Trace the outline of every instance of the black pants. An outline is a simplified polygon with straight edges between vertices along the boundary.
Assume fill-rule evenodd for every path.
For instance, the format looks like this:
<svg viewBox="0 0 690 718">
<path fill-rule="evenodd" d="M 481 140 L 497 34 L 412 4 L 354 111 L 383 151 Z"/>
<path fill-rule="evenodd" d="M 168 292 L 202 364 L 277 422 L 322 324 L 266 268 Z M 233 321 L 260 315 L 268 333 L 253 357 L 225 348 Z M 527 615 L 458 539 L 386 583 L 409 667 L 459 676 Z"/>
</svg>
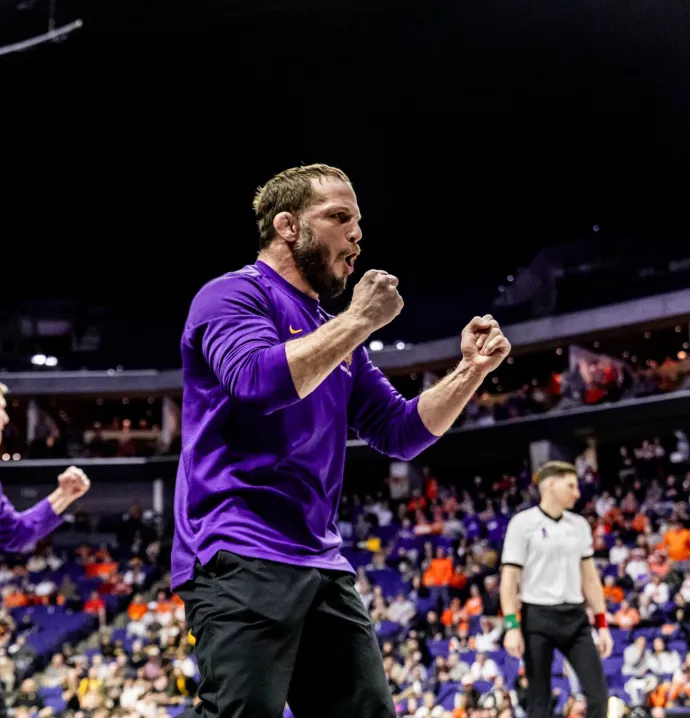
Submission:
<svg viewBox="0 0 690 718">
<path fill-rule="evenodd" d="M 528 680 L 527 701 L 527 715 L 531 718 L 551 718 L 552 668 L 554 650 L 558 649 L 566 658 L 577 675 L 587 702 L 587 718 L 607 718 L 608 689 L 599 655 L 593 640 L 589 621 L 583 608 L 578 606 L 554 607 L 525 604 L 522 610 L 522 627 L 525 644 L 525 667 Z"/>
<path fill-rule="evenodd" d="M 325 571 L 242 557 L 221 550 L 207 566 L 197 565 L 194 579 L 176 592 L 184 600 L 189 627 L 196 639 L 196 653 L 201 676 L 198 706 L 183 713 L 181 717 L 212 716 L 219 718 L 281 718 L 287 701 L 296 718 L 395 718 L 396 714 L 383 669 L 381 655 L 371 621 L 354 586 L 354 577 L 346 573 Z"/>
</svg>

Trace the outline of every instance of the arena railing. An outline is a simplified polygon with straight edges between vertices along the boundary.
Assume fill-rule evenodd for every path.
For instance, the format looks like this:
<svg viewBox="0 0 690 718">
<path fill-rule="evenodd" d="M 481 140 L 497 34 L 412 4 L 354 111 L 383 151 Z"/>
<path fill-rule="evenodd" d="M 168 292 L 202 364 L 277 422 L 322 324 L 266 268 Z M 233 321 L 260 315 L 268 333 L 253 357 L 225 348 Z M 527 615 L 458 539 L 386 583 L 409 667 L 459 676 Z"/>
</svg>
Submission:
<svg viewBox="0 0 690 718">
<path fill-rule="evenodd" d="M 559 346 L 566 342 L 585 341 L 605 333 L 640 327 L 651 328 L 690 320 L 690 289 L 614 304 L 585 311 L 527 321 L 503 327 L 513 347 L 513 354 L 523 354 Z M 156 371 L 118 371 L 112 369 L 104 372 L 89 371 L 73 372 L 46 371 L 30 372 L 0 372 L 0 382 L 7 384 L 15 395 L 31 396 L 92 394 L 96 395 L 140 393 L 150 395 L 181 392 L 182 386 L 182 370 Z M 456 336 L 416 345 L 406 345 L 404 349 L 391 348 L 369 353 L 373 362 L 383 371 L 390 374 L 429 370 L 450 365 L 460 358 L 460 337 Z"/>
</svg>

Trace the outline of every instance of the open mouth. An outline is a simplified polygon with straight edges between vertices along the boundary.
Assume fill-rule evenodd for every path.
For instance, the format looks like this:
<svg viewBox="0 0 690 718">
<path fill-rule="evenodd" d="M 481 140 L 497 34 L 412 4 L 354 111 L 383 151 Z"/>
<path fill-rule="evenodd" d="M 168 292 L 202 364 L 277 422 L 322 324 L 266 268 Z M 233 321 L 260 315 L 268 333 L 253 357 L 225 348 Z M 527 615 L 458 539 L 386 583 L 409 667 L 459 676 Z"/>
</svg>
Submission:
<svg viewBox="0 0 690 718">
<path fill-rule="evenodd" d="M 347 255 L 344 259 L 344 260 L 348 267 L 352 270 L 354 269 L 354 264 L 356 259 L 358 255 L 358 253 L 353 253 L 349 255 Z"/>
</svg>

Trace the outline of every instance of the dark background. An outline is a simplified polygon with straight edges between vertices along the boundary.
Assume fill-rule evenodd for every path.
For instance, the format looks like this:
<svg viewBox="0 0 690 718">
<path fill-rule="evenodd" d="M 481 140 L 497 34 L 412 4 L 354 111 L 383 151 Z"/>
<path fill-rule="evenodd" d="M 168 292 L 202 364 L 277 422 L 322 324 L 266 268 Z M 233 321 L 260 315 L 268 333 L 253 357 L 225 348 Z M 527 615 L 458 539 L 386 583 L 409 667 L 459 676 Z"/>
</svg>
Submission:
<svg viewBox="0 0 690 718">
<path fill-rule="evenodd" d="M 164 351 L 174 351 L 188 300 L 206 279 L 254 260 L 257 245 L 250 205 L 254 189 L 276 172 L 299 163 L 324 162 L 340 166 L 352 177 L 363 214 L 364 252 L 358 268 L 381 267 L 398 274 L 408 306 L 389 337 L 419 340 L 456 333 L 473 312 L 485 311 L 506 276 L 527 263 L 540 247 L 592 235 L 592 225 L 599 224 L 598 242 L 627 236 L 648 238 L 649 245 L 685 238 L 690 150 L 690 7 L 680 2 L 588 0 L 564 3 L 543 0 L 310 2 L 136 2 L 57 0 L 57 26 L 82 17 L 85 26 L 63 42 L 0 58 L 1 153 L 0 257 L 6 290 L 0 304 L 9 313 L 24 299 L 78 297 L 94 304 L 117 305 L 121 322 L 146 318 L 153 333 L 165 334 Z M 9 43 L 45 31 L 48 3 L 38 0 L 22 11 L 9 0 L 0 0 L 0 42 Z M 143 343 L 146 324 L 132 331 Z"/>
</svg>

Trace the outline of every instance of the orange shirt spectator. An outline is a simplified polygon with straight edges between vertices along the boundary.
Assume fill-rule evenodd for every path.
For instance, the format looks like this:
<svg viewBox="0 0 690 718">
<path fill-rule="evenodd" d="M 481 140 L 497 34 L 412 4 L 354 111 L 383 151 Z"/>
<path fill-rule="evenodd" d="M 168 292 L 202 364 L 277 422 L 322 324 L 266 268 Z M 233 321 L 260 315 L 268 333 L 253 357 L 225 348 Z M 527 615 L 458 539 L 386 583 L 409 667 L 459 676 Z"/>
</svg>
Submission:
<svg viewBox="0 0 690 718">
<path fill-rule="evenodd" d="M 621 629 L 629 630 L 640 624 L 640 615 L 636 608 L 631 608 L 627 602 L 623 602 L 620 609 L 614 614 L 614 623 Z"/>
<path fill-rule="evenodd" d="M 27 606 L 29 603 L 27 596 L 17 589 L 7 594 L 4 599 L 4 605 L 6 609 L 18 608 Z"/>
<path fill-rule="evenodd" d="M 424 575 L 424 586 L 449 586 L 450 582 L 453 577 L 453 564 L 452 559 L 445 557 L 442 548 L 438 548 L 436 557 L 432 560 L 429 568 Z"/>
<path fill-rule="evenodd" d="M 672 683 L 668 691 L 668 700 L 671 701 L 676 702 L 681 695 L 686 696 L 690 696 L 690 684 L 683 681 Z"/>
<path fill-rule="evenodd" d="M 105 610 L 105 604 L 103 600 L 99 597 L 98 593 L 94 592 L 89 600 L 86 601 L 83 609 L 84 613 L 98 614 Z"/>
<path fill-rule="evenodd" d="M 622 589 L 618 586 L 613 585 L 613 586 L 608 585 L 604 587 L 604 595 L 606 599 L 614 603 L 619 604 L 624 600 L 624 593 Z"/>
<path fill-rule="evenodd" d="M 666 550 L 671 561 L 676 562 L 690 560 L 690 530 L 686 529 L 679 525 L 676 525 L 668 530 L 664 536 L 663 541 L 663 545 Z"/>
<path fill-rule="evenodd" d="M 670 687 L 669 683 L 664 682 L 659 684 L 648 696 L 649 707 L 665 707 L 667 702 Z"/>
<path fill-rule="evenodd" d="M 641 513 L 638 513 L 634 518 L 632 523 L 632 527 L 636 532 L 643 535 L 650 524 L 648 517 Z"/>
<path fill-rule="evenodd" d="M 615 507 L 606 512 L 603 518 L 605 523 L 611 526 L 619 526 L 623 524 L 623 517 L 622 513 L 619 508 Z"/>
<path fill-rule="evenodd" d="M 471 617 L 481 615 L 483 608 L 482 598 L 479 594 L 468 599 L 465 604 L 464 609 L 467 615 Z"/>
<path fill-rule="evenodd" d="M 463 571 L 462 566 L 457 566 L 453 575 L 450 581 L 450 587 L 459 590 L 463 589 L 467 584 L 467 578 Z"/>
<path fill-rule="evenodd" d="M 127 612 L 130 620 L 135 622 L 140 621 L 147 612 L 147 605 L 144 603 L 136 602 L 132 602 L 128 608 Z"/>
<path fill-rule="evenodd" d="M 424 510 L 427 504 L 426 500 L 423 496 L 419 495 L 415 495 L 411 500 L 408 505 L 408 511 L 413 512 L 420 510 Z"/>
<path fill-rule="evenodd" d="M 426 496 L 430 502 L 435 501 L 438 495 L 438 481 L 432 477 L 428 479 L 426 487 Z"/>
<path fill-rule="evenodd" d="M 455 624 L 457 624 L 464 618 L 464 613 L 459 599 L 456 598 L 452 600 L 449 608 L 445 609 L 441 616 L 441 621 L 445 626 L 450 627 Z"/>
</svg>

